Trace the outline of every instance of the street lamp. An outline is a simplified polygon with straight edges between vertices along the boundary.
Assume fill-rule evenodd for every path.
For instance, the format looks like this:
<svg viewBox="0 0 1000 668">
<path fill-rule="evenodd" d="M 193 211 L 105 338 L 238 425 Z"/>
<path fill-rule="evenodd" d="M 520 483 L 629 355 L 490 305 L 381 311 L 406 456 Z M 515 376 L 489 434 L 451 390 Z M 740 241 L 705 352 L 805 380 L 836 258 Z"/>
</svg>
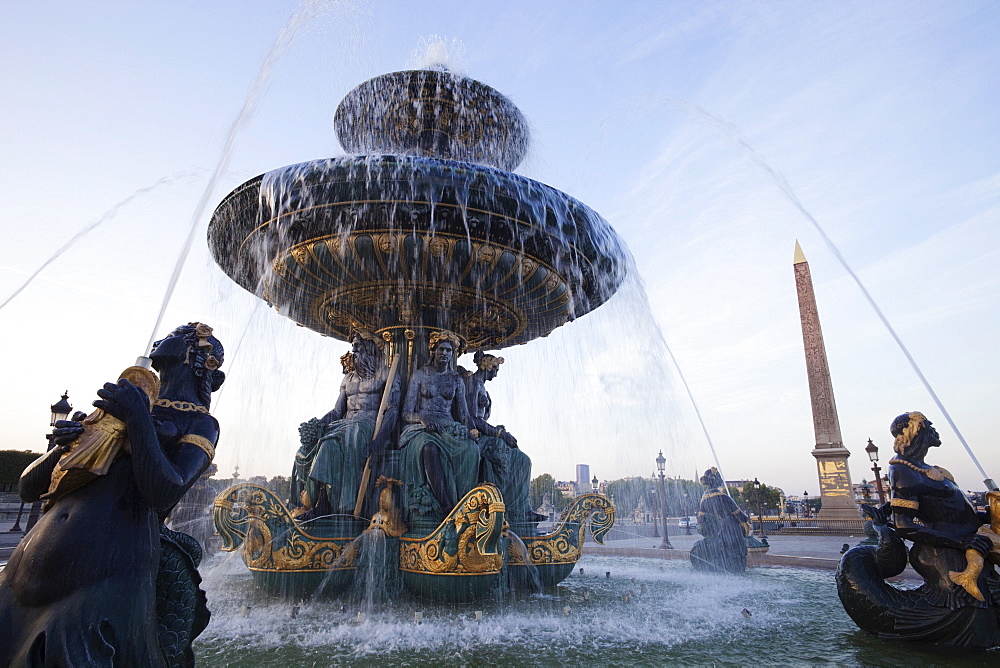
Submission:
<svg viewBox="0 0 1000 668">
<path fill-rule="evenodd" d="M 807 491 L 803 491 L 803 517 L 808 519 L 809 515 L 808 498 L 809 496 Z"/>
<path fill-rule="evenodd" d="M 657 494 L 655 487 L 651 487 L 650 492 L 653 502 L 651 507 L 653 523 L 653 532 L 652 537 L 660 537 L 658 529 L 657 510 L 659 506 Z"/>
<path fill-rule="evenodd" d="M 766 537 L 765 535 L 762 512 L 763 499 L 762 496 L 762 485 L 756 477 L 753 481 L 748 484 L 750 487 L 757 505 L 758 513 L 758 518 L 760 525 L 759 534 L 762 539 Z"/>
<path fill-rule="evenodd" d="M 660 502 L 661 515 L 663 524 L 663 537 L 659 548 L 664 549 L 674 549 L 669 540 L 667 524 L 665 478 L 664 472 L 666 460 L 663 455 L 661 450 L 656 460 L 657 467 L 659 472 Z"/>
<path fill-rule="evenodd" d="M 54 404 L 50 405 L 50 426 L 55 427 L 58 422 L 68 418 L 73 409 L 72 405 L 68 401 L 68 389 L 62 395 L 59 401 Z M 30 531 L 37 521 L 41 510 L 42 501 L 35 501 L 31 506 L 24 530 L 25 532 Z M 20 519 L 25 504 L 22 502 L 15 524 L 11 531 L 20 531 Z M 48 443 L 47 450 L 51 450 L 55 444 L 52 435 L 50 434 L 46 436 Z"/>
<path fill-rule="evenodd" d="M 886 500 L 881 478 L 880 468 L 878 465 L 878 448 L 869 437 L 865 450 L 873 464 L 872 469 L 875 475 L 876 488 L 880 504 L 884 504 Z"/>
<path fill-rule="evenodd" d="M 593 491 L 597 494 L 599 486 L 599 481 L 596 475 L 597 474 L 595 474 L 591 482 Z"/>
<path fill-rule="evenodd" d="M 689 504 L 689 492 L 685 491 L 684 494 L 684 504 L 685 514 L 687 518 L 686 529 L 686 535 L 691 535 L 691 518 Z"/>
<path fill-rule="evenodd" d="M 68 390 L 61 395 L 61 400 L 50 406 L 51 414 L 50 426 L 55 427 L 58 421 L 66 420 L 72 411 L 72 407 L 68 401 Z"/>
</svg>

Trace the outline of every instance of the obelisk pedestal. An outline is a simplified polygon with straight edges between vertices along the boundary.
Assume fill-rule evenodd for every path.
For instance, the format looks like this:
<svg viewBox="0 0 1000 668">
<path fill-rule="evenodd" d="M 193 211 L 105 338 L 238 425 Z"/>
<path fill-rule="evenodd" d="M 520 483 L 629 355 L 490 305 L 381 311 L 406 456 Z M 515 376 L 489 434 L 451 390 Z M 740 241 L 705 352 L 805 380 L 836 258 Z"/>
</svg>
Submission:
<svg viewBox="0 0 1000 668">
<path fill-rule="evenodd" d="M 822 504 L 818 519 L 859 519 L 859 510 L 854 498 L 847 462 L 850 452 L 843 446 L 828 364 L 809 267 L 797 240 L 793 264 L 797 290 L 816 442 L 811 454 L 816 458 Z"/>
</svg>

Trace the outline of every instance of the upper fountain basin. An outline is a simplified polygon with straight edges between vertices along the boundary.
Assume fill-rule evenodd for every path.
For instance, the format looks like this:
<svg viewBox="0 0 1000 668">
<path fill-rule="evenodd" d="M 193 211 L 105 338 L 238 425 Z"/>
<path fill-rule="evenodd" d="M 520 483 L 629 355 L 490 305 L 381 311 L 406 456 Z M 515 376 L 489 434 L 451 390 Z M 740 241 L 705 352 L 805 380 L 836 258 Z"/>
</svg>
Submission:
<svg viewBox="0 0 1000 668">
<path fill-rule="evenodd" d="M 242 184 L 218 205 L 208 229 L 209 243 L 214 259 L 232 279 L 297 322 L 320 333 L 346 340 L 353 325 L 380 332 L 416 327 L 449 328 L 464 338 L 470 349 L 497 348 L 524 343 L 598 307 L 615 292 L 625 276 L 626 250 L 608 222 L 579 201 L 542 183 L 504 171 L 465 162 L 407 156 L 381 155 L 332 158 L 278 168 Z"/>
<path fill-rule="evenodd" d="M 348 153 L 363 154 L 384 153 L 436 157 L 472 162 L 511 171 L 523 160 L 529 145 L 528 125 L 521 112 L 510 100 L 494 89 L 478 81 L 438 69 L 393 72 L 378 76 L 359 85 L 347 94 L 336 110 L 334 124 L 341 144 Z"/>
</svg>

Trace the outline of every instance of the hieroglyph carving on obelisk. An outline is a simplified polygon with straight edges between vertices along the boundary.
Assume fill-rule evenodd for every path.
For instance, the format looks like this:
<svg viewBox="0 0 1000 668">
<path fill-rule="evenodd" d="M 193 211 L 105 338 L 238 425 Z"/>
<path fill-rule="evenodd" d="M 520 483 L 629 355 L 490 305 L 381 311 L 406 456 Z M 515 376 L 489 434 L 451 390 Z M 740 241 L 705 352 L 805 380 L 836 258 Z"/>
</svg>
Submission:
<svg viewBox="0 0 1000 668">
<path fill-rule="evenodd" d="M 847 462 L 850 453 L 843 445 L 830 374 L 809 267 L 797 240 L 793 264 L 797 290 L 816 442 L 812 454 L 816 458 L 822 503 L 819 519 L 858 519 L 859 511 L 854 498 Z"/>
</svg>

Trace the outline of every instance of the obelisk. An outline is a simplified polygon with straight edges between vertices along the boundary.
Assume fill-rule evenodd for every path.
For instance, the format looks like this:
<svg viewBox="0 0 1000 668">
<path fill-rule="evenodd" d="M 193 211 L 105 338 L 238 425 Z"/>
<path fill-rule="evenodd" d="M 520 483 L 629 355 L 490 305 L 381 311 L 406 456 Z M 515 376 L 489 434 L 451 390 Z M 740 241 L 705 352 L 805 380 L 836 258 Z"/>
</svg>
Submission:
<svg viewBox="0 0 1000 668">
<path fill-rule="evenodd" d="M 850 453 L 843 445 L 830 374 L 809 267 L 798 241 L 796 241 L 793 264 L 796 283 L 816 442 L 811 454 L 816 458 L 822 503 L 819 519 L 859 519 L 859 511 L 854 498 L 847 462 Z"/>
</svg>

